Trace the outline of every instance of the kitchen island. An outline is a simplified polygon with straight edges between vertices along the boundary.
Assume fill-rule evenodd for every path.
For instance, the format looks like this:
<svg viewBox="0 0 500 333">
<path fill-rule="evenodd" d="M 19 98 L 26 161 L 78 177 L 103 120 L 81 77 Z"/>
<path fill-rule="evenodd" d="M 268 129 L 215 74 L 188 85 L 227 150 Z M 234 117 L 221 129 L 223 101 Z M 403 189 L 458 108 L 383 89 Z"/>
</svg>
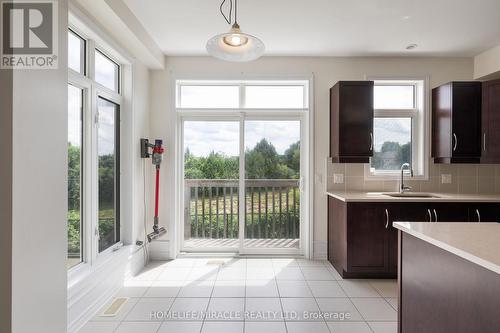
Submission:
<svg viewBox="0 0 500 333">
<path fill-rule="evenodd" d="M 425 332 L 480 332 L 484 333 L 500 331 L 500 223 L 460 223 L 394 222 L 393 226 L 398 230 L 398 274 L 399 296 L 398 329 L 400 333 Z"/>
</svg>

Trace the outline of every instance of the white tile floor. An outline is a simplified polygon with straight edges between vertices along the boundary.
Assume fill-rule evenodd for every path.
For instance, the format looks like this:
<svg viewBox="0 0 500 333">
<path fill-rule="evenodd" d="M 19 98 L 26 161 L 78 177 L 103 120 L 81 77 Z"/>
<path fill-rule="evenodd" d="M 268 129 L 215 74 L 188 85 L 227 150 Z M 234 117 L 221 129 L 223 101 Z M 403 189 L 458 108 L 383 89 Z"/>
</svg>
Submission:
<svg viewBox="0 0 500 333">
<path fill-rule="evenodd" d="M 164 262 L 153 262 L 140 274 L 127 282 L 116 296 L 130 298 L 115 317 L 99 316 L 107 305 L 81 329 L 80 333 L 140 332 L 145 333 L 207 333 L 212 332 L 227 333 L 297 333 L 301 332 L 330 333 L 395 333 L 397 316 L 397 286 L 395 280 L 343 280 L 327 261 L 314 261 L 279 258 L 274 259 L 248 258 L 203 259 L 188 258 Z"/>
</svg>

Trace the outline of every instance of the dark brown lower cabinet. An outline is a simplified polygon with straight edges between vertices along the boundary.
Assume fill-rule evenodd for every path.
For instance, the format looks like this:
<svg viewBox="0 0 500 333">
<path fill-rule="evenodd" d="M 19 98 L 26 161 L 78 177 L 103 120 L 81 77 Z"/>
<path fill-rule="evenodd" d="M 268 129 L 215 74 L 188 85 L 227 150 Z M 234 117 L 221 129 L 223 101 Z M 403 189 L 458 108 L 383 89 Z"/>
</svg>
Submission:
<svg viewBox="0 0 500 333">
<path fill-rule="evenodd" d="M 469 218 L 469 222 L 500 222 L 500 213 L 499 204 L 491 203 L 470 203 L 468 204 Z"/>
<path fill-rule="evenodd" d="M 328 259 L 343 278 L 397 278 L 397 231 L 391 224 L 396 221 L 411 222 L 499 222 L 499 203 L 431 203 L 420 202 L 416 203 L 368 202 L 345 202 L 328 196 Z"/>
<path fill-rule="evenodd" d="M 348 203 L 329 197 L 328 250 L 328 259 L 343 278 L 396 278 L 397 269 L 397 246 L 396 241 L 397 231 L 392 227 L 393 217 L 391 204 L 377 203 Z"/>
</svg>

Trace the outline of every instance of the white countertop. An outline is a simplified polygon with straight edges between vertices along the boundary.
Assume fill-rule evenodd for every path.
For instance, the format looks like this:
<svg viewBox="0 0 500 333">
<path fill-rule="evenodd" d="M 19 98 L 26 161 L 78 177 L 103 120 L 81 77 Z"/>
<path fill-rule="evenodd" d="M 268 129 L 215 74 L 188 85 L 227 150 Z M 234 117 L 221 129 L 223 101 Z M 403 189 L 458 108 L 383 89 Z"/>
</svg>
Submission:
<svg viewBox="0 0 500 333">
<path fill-rule="evenodd" d="M 421 222 L 394 222 L 393 226 L 400 230 L 458 256 L 492 271 L 500 275 L 500 223 L 471 223 L 453 222 L 449 223 L 441 222 L 437 223 Z"/>
<path fill-rule="evenodd" d="M 344 202 L 494 202 L 500 203 L 500 195 L 469 194 L 431 193 L 436 195 L 438 197 L 393 197 L 382 194 L 386 192 L 367 192 L 345 191 L 327 191 L 326 194 Z"/>
</svg>

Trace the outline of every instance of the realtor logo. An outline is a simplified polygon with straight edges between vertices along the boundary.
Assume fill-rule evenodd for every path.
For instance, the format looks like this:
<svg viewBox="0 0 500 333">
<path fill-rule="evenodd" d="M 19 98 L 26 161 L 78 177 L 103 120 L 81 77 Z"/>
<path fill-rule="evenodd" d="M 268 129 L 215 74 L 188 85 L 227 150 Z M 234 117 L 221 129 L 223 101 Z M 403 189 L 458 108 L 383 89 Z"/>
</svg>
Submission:
<svg viewBox="0 0 500 333">
<path fill-rule="evenodd" d="M 57 2 L 53 1 L 41 1 L 35 2 L 11 0 L 11 1 L 1 1 L 1 16 L 2 20 L 1 29 L 1 57 L 0 68 L 27 69 L 56 69 L 58 64 L 57 57 Z"/>
</svg>

